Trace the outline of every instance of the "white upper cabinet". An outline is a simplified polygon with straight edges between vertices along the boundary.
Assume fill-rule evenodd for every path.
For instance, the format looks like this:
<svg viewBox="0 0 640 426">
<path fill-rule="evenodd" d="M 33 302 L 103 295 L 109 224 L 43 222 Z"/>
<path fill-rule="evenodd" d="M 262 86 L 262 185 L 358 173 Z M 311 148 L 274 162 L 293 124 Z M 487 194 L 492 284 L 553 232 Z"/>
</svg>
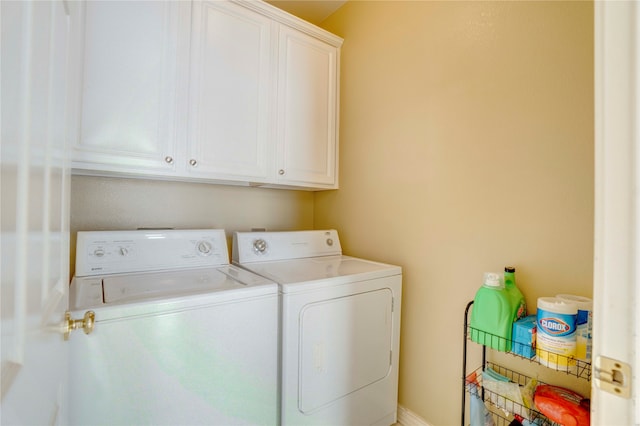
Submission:
<svg viewBox="0 0 640 426">
<path fill-rule="evenodd" d="M 175 159 L 178 151 L 178 135 L 179 81 L 185 77 L 181 72 L 186 68 L 183 64 L 187 59 L 188 40 L 184 25 L 189 23 L 190 3 L 169 1 L 129 1 L 125 2 L 91 1 L 85 3 L 85 18 L 81 102 L 78 132 L 73 149 L 73 167 L 77 169 L 145 174 L 175 174 Z"/>
<path fill-rule="evenodd" d="M 187 147 L 188 157 L 188 173 L 195 176 L 235 180 L 240 179 L 266 183 L 269 172 L 270 116 L 270 91 L 272 84 L 272 20 L 238 5 L 214 0 L 193 2 L 190 87 Z"/>
<path fill-rule="evenodd" d="M 86 2 L 81 104 L 73 153 L 73 173 L 110 175 L 311 189 L 337 189 L 337 142 L 339 53 L 342 39 L 260 1 L 195 0 L 178 2 L 168 1 Z"/>
<path fill-rule="evenodd" d="M 337 187 L 337 99 L 338 48 L 293 28 L 282 26 L 279 33 L 277 150 L 278 181 L 284 184 L 333 188 Z"/>
</svg>

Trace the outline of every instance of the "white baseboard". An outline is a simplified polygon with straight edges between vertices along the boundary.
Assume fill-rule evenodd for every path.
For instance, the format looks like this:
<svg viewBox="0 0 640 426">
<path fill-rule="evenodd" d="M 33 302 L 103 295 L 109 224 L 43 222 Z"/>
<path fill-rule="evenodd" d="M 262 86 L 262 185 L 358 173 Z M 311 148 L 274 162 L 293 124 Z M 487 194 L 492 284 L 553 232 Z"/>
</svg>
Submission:
<svg viewBox="0 0 640 426">
<path fill-rule="evenodd" d="M 416 414 L 398 404 L 397 415 L 397 421 L 399 425 L 404 426 L 430 426 L 428 422 Z"/>
</svg>

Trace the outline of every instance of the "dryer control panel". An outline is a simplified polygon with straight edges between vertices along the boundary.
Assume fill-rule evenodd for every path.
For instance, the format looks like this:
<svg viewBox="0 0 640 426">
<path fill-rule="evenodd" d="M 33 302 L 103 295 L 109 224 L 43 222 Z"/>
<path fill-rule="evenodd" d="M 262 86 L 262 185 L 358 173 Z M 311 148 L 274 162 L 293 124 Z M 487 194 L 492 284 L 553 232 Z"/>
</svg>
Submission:
<svg viewBox="0 0 640 426">
<path fill-rule="evenodd" d="M 229 255 L 224 230 L 205 229 L 201 230 L 163 230 L 107 231 L 78 232 L 76 252 L 76 276 L 88 276 L 109 274 L 182 269 L 182 268 L 209 267 L 229 264 Z"/>
<path fill-rule="evenodd" d="M 233 236 L 233 262 L 240 264 L 251 262 L 283 260 L 323 256 L 341 255 L 342 252 L 337 230 L 314 230 L 309 231 L 267 232 L 235 232 Z"/>
</svg>

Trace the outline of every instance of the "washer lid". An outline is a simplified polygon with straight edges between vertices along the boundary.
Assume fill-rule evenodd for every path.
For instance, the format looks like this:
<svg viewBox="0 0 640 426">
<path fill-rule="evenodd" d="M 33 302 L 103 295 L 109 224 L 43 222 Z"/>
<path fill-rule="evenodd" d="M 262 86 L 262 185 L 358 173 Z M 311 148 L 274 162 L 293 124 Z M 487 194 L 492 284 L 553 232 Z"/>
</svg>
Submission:
<svg viewBox="0 0 640 426">
<path fill-rule="evenodd" d="M 123 306 L 129 304 L 160 304 L 168 301 L 186 303 L 195 297 L 199 303 L 211 299 L 227 300 L 240 299 L 278 292 L 276 284 L 260 276 L 231 265 L 217 268 L 205 268 L 174 271 L 110 275 L 99 277 L 75 277 L 71 283 L 70 296 L 70 310 L 116 306 Z"/>
<path fill-rule="evenodd" d="M 243 284 L 232 279 L 215 269 L 205 269 L 201 270 L 192 270 L 177 272 L 150 273 L 135 275 L 117 275 L 105 277 L 103 281 L 104 303 L 125 302 L 143 299 L 161 297 L 170 297 L 192 293 L 217 291 L 241 287 Z"/>
<path fill-rule="evenodd" d="M 245 268 L 280 284 L 282 292 L 286 293 L 306 289 L 310 286 L 316 287 L 316 284 L 329 286 L 358 281 L 368 280 L 401 274 L 401 267 L 347 256 L 337 255 L 339 256 L 328 256 L 267 262 L 258 262 L 241 264 Z M 324 285 L 318 282 L 325 281 Z"/>
</svg>

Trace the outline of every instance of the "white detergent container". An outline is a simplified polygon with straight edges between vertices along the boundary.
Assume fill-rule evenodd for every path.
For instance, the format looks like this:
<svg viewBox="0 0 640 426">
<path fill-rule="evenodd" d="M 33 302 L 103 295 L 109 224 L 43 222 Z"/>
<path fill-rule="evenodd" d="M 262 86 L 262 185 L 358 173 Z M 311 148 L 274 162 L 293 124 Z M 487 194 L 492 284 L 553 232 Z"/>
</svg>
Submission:
<svg viewBox="0 0 640 426">
<path fill-rule="evenodd" d="M 225 233 L 221 230 L 190 230 L 186 231 L 134 231 L 78 232 L 76 274 L 70 288 L 70 306 L 74 318 L 82 318 L 86 310 L 95 312 L 95 328 L 88 336 L 75 331 L 70 337 L 70 393 L 69 416 L 71 425 L 274 425 L 278 423 L 278 286 L 271 281 L 229 264 Z"/>
</svg>

